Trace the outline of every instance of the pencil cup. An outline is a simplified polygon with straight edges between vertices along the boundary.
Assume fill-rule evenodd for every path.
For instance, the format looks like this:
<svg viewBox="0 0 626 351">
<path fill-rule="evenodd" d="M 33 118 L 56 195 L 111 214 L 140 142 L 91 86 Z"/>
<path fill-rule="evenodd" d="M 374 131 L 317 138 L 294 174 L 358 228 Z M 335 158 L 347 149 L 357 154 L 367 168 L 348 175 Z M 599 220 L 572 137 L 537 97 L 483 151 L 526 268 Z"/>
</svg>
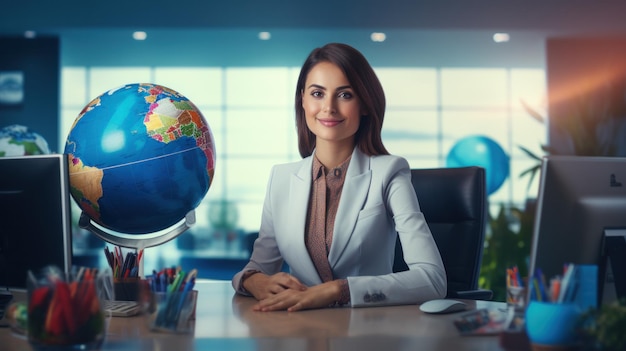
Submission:
<svg viewBox="0 0 626 351">
<path fill-rule="evenodd" d="M 140 282 L 140 278 L 115 278 L 113 286 L 114 286 L 115 300 L 122 301 L 139 301 Z"/>
<path fill-rule="evenodd" d="M 196 304 L 198 294 L 197 290 L 171 292 L 153 292 L 148 296 L 149 300 L 144 305 L 144 315 L 149 328 L 154 331 L 176 333 L 189 333 L 193 332 L 194 327 Z"/>
<path fill-rule="evenodd" d="M 532 346 L 533 351 L 554 350 L 569 350 L 573 349 L 577 346 L 578 340 L 576 330 L 581 315 L 581 311 L 578 305 L 567 303 L 556 303 L 531 301 L 527 307 L 525 320 L 526 330 Z"/>
<path fill-rule="evenodd" d="M 507 291 L 506 302 L 508 308 L 513 308 L 518 311 L 525 309 L 526 288 L 519 286 L 507 286 Z"/>
<path fill-rule="evenodd" d="M 81 269 L 68 275 L 53 267 L 47 267 L 40 273 L 29 272 L 27 280 L 28 309 L 27 326 L 28 340 L 35 350 L 68 349 L 97 349 L 101 344 L 106 333 L 106 322 L 102 307 L 101 301 L 112 297 L 112 278 L 110 273 L 98 272 L 94 269 Z"/>
</svg>

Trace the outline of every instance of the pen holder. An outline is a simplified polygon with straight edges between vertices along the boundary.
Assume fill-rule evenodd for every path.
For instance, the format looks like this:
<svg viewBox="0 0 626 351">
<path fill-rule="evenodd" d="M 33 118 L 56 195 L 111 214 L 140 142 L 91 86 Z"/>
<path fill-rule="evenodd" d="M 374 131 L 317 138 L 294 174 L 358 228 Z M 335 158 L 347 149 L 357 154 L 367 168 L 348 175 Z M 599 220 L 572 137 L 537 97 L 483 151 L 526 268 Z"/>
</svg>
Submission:
<svg viewBox="0 0 626 351">
<path fill-rule="evenodd" d="M 114 296 L 115 300 L 122 301 L 139 301 L 140 286 L 141 280 L 138 278 L 132 277 L 134 278 L 115 278 L 113 283 L 114 291 Z"/>
<path fill-rule="evenodd" d="M 580 320 L 581 314 L 581 310 L 578 305 L 569 303 L 556 303 L 531 301 L 527 307 L 525 319 L 526 330 L 534 351 L 551 350 L 570 350 L 577 346 L 578 340 L 576 329 Z"/>
<path fill-rule="evenodd" d="M 191 290 L 186 292 L 181 291 L 173 292 L 153 292 L 148 296 L 149 300 L 144 305 L 144 315 L 149 329 L 155 331 L 177 333 L 193 333 L 195 316 L 197 296 L 198 294 L 197 290 Z"/>
<path fill-rule="evenodd" d="M 77 273 L 66 274 L 57 269 L 45 267 L 45 272 L 37 273 L 29 272 L 27 282 L 28 303 L 27 322 L 27 330 L 28 340 L 35 350 L 46 349 L 97 349 L 102 342 L 106 333 L 106 321 L 101 302 L 106 299 L 110 299 L 112 294 L 112 276 L 103 272 L 99 272 L 95 269 L 82 269 Z"/>
</svg>

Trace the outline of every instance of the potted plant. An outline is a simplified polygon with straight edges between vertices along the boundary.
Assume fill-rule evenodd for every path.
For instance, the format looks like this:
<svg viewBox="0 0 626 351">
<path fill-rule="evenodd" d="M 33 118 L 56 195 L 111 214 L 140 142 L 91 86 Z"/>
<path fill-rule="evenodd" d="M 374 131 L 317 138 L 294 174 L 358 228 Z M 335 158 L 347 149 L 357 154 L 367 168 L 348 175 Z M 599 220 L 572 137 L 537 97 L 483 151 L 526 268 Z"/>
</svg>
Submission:
<svg viewBox="0 0 626 351">
<path fill-rule="evenodd" d="M 605 304 L 597 309 L 592 309 L 585 313 L 581 318 L 581 331 L 583 342 L 583 349 L 587 350 L 610 351 L 621 351 L 626 350 L 626 300 L 624 299 L 610 304 Z"/>
</svg>

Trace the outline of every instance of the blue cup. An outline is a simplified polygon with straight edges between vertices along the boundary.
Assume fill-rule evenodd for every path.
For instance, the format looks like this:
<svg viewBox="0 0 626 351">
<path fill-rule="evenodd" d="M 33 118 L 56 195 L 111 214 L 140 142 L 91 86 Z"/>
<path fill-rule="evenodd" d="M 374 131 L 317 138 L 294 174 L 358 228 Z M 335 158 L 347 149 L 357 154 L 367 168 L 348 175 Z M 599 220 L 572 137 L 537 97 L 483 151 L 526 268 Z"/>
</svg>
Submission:
<svg viewBox="0 0 626 351">
<path fill-rule="evenodd" d="M 570 346 L 577 343 L 578 339 L 576 331 L 582 311 L 578 305 L 569 303 L 556 303 L 531 301 L 527 308 L 525 317 L 526 331 L 531 343 L 535 345 L 556 346 Z"/>
</svg>

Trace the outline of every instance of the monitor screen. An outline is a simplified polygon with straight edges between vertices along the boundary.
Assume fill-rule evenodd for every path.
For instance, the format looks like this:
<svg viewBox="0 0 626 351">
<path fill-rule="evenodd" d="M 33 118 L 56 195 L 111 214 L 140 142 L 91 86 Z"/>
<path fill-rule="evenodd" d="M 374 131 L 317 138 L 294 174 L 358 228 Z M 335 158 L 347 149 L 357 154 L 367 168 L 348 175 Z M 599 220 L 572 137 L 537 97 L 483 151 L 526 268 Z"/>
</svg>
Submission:
<svg viewBox="0 0 626 351">
<path fill-rule="evenodd" d="M 563 274 L 564 263 L 597 265 L 601 269 L 603 262 L 602 254 L 605 230 L 626 229 L 626 158 L 612 157 L 548 156 L 543 158 L 536 215 L 530 256 L 529 275 L 539 267 L 547 279 Z M 599 274 L 599 294 L 604 290 L 605 277 Z"/>
<path fill-rule="evenodd" d="M 0 157 L 0 203 L 2 204 L 0 212 L 0 289 L 26 289 L 27 270 L 37 271 L 48 265 L 54 265 L 66 271 L 71 268 L 71 214 L 68 184 L 68 174 L 67 159 L 64 154 L 15 157 Z"/>
</svg>

